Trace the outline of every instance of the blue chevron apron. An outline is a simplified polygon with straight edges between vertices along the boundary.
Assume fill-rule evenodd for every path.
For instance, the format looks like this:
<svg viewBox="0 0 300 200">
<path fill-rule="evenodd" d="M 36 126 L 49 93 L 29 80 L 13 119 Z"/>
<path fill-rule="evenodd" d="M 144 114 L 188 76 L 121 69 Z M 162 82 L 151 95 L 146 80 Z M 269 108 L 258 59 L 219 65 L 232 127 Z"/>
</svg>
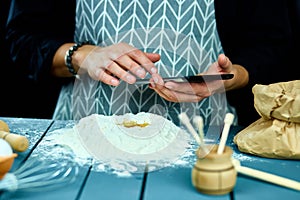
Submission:
<svg viewBox="0 0 300 200">
<path fill-rule="evenodd" d="M 219 54 L 223 52 L 216 28 L 214 10 L 214 0 L 150 0 L 146 1 L 134 0 L 92 0 L 88 1 L 82 0 L 77 0 L 75 41 L 89 41 L 100 46 L 106 46 L 121 42 L 125 42 L 147 52 L 155 52 L 161 54 L 161 60 L 155 64 L 163 77 L 173 76 L 192 75 L 205 71 L 212 63 L 216 61 Z M 205 124 L 222 124 L 225 115 L 230 107 L 227 103 L 226 94 L 215 94 L 197 103 L 175 103 L 166 101 L 145 85 L 139 86 L 127 84 L 123 82 L 117 87 L 112 87 L 83 75 L 73 83 L 63 87 L 58 102 L 53 119 L 73 119 L 78 120 L 83 117 L 96 113 L 106 115 L 145 112 L 155 113 L 163 116 L 178 124 L 178 113 L 187 112 L 189 116 L 202 115 Z"/>
</svg>

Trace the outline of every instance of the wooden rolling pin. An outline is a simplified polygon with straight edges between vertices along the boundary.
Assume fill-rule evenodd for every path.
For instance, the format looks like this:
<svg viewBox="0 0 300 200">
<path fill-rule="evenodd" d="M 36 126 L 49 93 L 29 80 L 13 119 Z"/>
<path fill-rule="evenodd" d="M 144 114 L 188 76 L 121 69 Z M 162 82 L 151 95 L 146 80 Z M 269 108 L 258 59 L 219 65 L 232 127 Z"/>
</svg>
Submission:
<svg viewBox="0 0 300 200">
<path fill-rule="evenodd" d="M 29 143 L 28 139 L 24 136 L 18 135 L 19 134 L 10 133 L 9 127 L 8 126 L 4 121 L 0 120 L 0 138 L 1 138 L 7 141 L 11 146 L 13 150 L 20 152 L 26 151 L 28 149 Z"/>
<path fill-rule="evenodd" d="M 261 180 L 275 184 L 292 189 L 300 191 L 300 182 L 286 178 L 276 175 L 261 171 L 247 167 L 241 166 L 240 161 L 236 159 L 233 159 L 232 161 L 238 173 L 239 173 L 256 178 Z"/>
</svg>

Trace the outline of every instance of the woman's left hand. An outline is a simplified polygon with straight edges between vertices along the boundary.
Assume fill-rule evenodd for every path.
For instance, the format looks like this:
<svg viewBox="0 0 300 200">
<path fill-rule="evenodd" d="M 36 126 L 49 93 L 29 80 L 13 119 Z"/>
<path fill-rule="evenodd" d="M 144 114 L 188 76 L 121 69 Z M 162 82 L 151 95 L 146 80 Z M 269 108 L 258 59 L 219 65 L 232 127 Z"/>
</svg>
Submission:
<svg viewBox="0 0 300 200">
<path fill-rule="evenodd" d="M 230 73 L 234 74 L 234 78 L 229 80 L 218 80 L 208 81 L 200 83 L 187 83 L 189 82 L 182 83 L 170 81 L 164 82 L 161 77 L 157 74 L 153 74 L 153 75 L 150 81 L 150 88 L 156 91 L 160 96 L 169 101 L 174 102 L 198 102 L 210 96 L 215 93 L 220 92 L 224 92 L 235 87 L 240 87 L 241 83 L 235 83 L 236 81 L 240 81 L 240 79 L 236 78 L 238 70 L 234 67 L 228 57 L 227 58 L 224 54 L 220 54 L 216 62 L 212 64 L 209 68 L 204 74 L 215 74 Z M 238 66 L 239 68 L 242 66 Z"/>
</svg>

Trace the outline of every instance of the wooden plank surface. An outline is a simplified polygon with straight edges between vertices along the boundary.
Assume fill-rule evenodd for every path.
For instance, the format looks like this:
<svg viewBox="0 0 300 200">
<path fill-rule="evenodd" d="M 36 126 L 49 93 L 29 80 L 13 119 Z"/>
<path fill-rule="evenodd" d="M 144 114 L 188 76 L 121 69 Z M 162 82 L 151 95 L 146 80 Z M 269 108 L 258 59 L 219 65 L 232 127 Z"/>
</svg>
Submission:
<svg viewBox="0 0 300 200">
<path fill-rule="evenodd" d="M 0 193 L 0 199 L 18 199 L 22 200 L 49 199 L 74 199 L 87 200 L 94 199 L 143 199 L 147 200 L 156 199 L 231 199 L 233 198 L 237 200 L 242 199 L 282 199 L 286 198 L 293 199 L 300 199 L 300 192 L 248 177 L 244 175 L 239 175 L 233 193 L 219 196 L 212 196 L 199 193 L 193 186 L 191 182 L 191 173 L 192 165 L 189 167 L 173 167 L 165 168 L 145 174 L 141 174 L 131 177 L 119 177 L 114 174 L 92 171 L 90 165 L 79 166 L 75 181 L 58 188 L 50 190 L 26 191 L 17 191 L 9 193 Z M 58 121 L 35 119 L 28 119 L 0 118 L 7 122 L 12 132 L 24 135 L 30 138 L 30 144 L 29 148 L 26 152 L 18 153 L 18 156 L 11 171 L 12 172 L 21 166 L 26 159 L 30 159 L 37 155 L 41 156 L 45 150 L 43 146 L 47 141 L 47 137 L 51 135 L 57 129 L 72 127 L 72 122 L 64 121 Z M 233 143 L 232 138 L 242 127 L 232 127 L 228 140 L 227 145 L 232 147 L 234 151 L 233 157 L 238 158 L 243 166 L 249 167 L 300 181 L 300 161 L 294 160 L 267 159 L 247 154 L 241 153 Z M 62 159 L 73 159 L 72 157 L 68 158 L 68 154 L 62 153 Z"/>
<path fill-rule="evenodd" d="M 239 151 L 236 145 L 232 142 L 234 135 L 241 129 L 237 127 L 232 127 L 232 129 L 228 139 L 228 145 L 231 146 L 234 151 L 233 157 L 239 159 L 242 166 L 249 167 L 258 170 L 270 173 L 294 180 L 300 182 L 300 160 L 285 160 L 279 159 L 265 158 L 257 156 L 251 154 L 247 154 Z M 234 198 L 238 200 L 240 199 L 245 200 L 261 199 L 265 199 L 280 200 L 288 198 L 289 200 L 300 199 L 300 191 L 290 189 L 267 182 L 241 174 L 238 174 L 237 182 L 234 191 Z"/>
<path fill-rule="evenodd" d="M 99 172 L 91 171 L 90 175 L 88 178 L 84 188 L 80 197 L 80 200 L 95 200 L 93 199 L 109 200 L 113 199 L 124 200 L 130 199 L 131 200 L 136 200 L 140 199 L 141 189 L 142 191 L 143 174 L 138 175 L 129 177 L 121 177 L 114 174 Z"/>
<path fill-rule="evenodd" d="M 17 159 L 15 159 L 14 164 L 11 170 L 12 171 L 19 167 L 22 162 L 26 159 L 38 143 L 43 136 L 45 135 L 47 130 L 53 122 L 52 120 L 37 119 L 15 118 L 0 118 L 2 120 L 6 123 L 8 124 L 11 133 L 22 135 L 27 137 L 29 141 L 29 149 L 24 152 L 16 152 L 18 155 Z"/>
<path fill-rule="evenodd" d="M 192 184 L 191 179 L 191 168 L 181 168 L 164 168 L 158 171 L 150 172 L 147 177 L 147 183 L 145 189 L 144 200 L 155 200 L 159 199 L 170 200 L 183 200 L 181 199 L 196 200 L 203 199 L 226 200 L 230 199 L 229 193 L 226 195 L 214 196 L 202 194 L 197 191 Z"/>
<path fill-rule="evenodd" d="M 46 151 L 55 151 L 55 143 L 52 150 L 50 146 L 46 146 L 42 143 L 47 142 L 47 138 L 54 130 L 62 128 L 66 128 L 68 126 L 72 127 L 74 125 L 72 123 L 63 121 L 57 121 L 52 124 L 50 120 L 22 119 L 11 119 L 6 121 L 12 126 L 11 130 L 19 133 L 27 135 L 30 139 L 30 149 L 22 154 L 16 158 L 15 163 L 11 172 L 14 172 L 15 169 L 23 166 L 23 162 L 26 157 L 30 154 L 30 155 L 26 161 L 26 163 L 35 161 L 36 167 L 44 167 L 46 169 L 53 170 L 53 173 L 57 172 L 57 168 L 51 168 L 47 164 L 55 162 L 57 160 L 57 164 L 66 163 L 68 158 L 68 154 L 64 155 L 62 153 L 62 158 L 46 155 L 44 155 Z M 49 185 L 52 187 L 38 188 L 36 190 L 34 186 L 27 188 L 23 190 L 18 190 L 11 192 L 7 192 L 0 194 L 0 199 L 9 199 L 28 200 L 26 199 L 34 200 L 38 200 L 42 199 L 46 200 L 57 199 L 67 199 L 69 200 L 76 199 L 79 195 L 83 184 L 89 171 L 89 166 L 84 167 L 76 166 L 72 169 L 78 169 L 78 173 L 77 173 L 73 182 L 68 182 L 61 184 L 58 182 Z M 49 181 L 44 178 L 36 178 L 35 174 L 36 175 L 41 173 L 42 169 L 35 171 L 37 172 L 29 177 L 35 177 L 34 183 L 40 183 L 42 184 Z M 25 183 L 29 186 L 28 184 L 33 185 L 31 180 L 30 183 Z M 33 164 L 32 169 L 36 168 Z M 40 141 L 41 137 L 44 140 Z M 49 128 L 50 123 L 51 127 Z"/>
<path fill-rule="evenodd" d="M 250 177 L 245 175 L 239 174 L 238 176 L 237 183 L 234 190 L 235 198 L 238 199 L 271 199 L 276 200 L 283 199 L 287 197 L 292 200 L 293 199 L 300 199 L 300 191 L 298 191 L 273 184 L 265 181 Z M 240 152 L 234 147 L 236 153 L 236 157 L 240 159 L 241 165 L 247 167 L 287 178 L 300 182 L 300 160 L 287 160 L 275 159 L 263 158 L 256 156 L 245 154 Z"/>
</svg>

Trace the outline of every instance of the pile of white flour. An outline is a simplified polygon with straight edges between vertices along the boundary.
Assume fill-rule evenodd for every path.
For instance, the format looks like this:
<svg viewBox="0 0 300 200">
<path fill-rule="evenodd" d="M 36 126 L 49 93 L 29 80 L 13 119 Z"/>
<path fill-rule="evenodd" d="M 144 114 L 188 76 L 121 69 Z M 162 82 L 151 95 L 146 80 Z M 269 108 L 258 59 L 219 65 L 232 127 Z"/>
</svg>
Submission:
<svg viewBox="0 0 300 200">
<path fill-rule="evenodd" d="M 73 128 L 56 130 L 47 136 L 48 144 L 53 144 L 62 146 L 67 150 L 72 151 L 78 160 L 89 160 L 89 158 L 93 160 L 93 169 L 99 171 L 107 170 L 122 173 L 120 174 L 141 173 L 149 171 L 157 170 L 167 166 L 189 165 L 194 163 L 194 153 L 196 148 L 193 141 L 188 133 L 163 117 L 155 114 L 141 112 L 135 115 L 130 113 L 119 116 L 115 115 L 111 116 L 106 116 L 95 114 L 89 116 L 81 119 Z M 134 126 L 125 126 L 129 122 Z"/>
</svg>

